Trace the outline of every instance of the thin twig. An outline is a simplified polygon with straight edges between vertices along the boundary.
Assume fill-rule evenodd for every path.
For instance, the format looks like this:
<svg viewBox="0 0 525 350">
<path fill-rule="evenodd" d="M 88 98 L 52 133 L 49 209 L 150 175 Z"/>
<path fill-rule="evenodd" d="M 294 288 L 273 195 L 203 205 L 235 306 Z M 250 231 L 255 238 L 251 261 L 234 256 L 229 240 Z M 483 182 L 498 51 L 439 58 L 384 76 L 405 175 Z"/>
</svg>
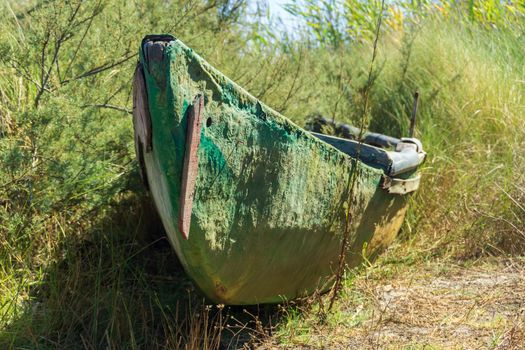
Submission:
<svg viewBox="0 0 525 350">
<path fill-rule="evenodd" d="M 289 101 L 293 94 L 298 77 L 299 77 L 302 66 L 302 58 L 303 54 L 302 50 L 300 50 L 299 57 L 297 65 L 297 68 L 290 88 L 285 99 L 278 110 L 282 114 L 288 104 Z"/>
<path fill-rule="evenodd" d="M 102 72 L 115 67 L 121 64 L 126 62 L 137 55 L 137 53 L 132 53 L 126 55 L 121 59 L 113 63 L 106 63 L 102 65 L 92 69 L 73 78 L 69 79 L 63 81 L 62 84 L 66 84 L 73 81 L 82 79 Z"/>
<path fill-rule="evenodd" d="M 363 136 L 366 129 L 366 123 L 368 119 L 369 109 L 369 94 L 374 81 L 373 74 L 374 65 L 377 55 L 377 48 L 383 13 L 385 0 L 382 0 L 380 10 L 378 15 L 378 19 L 373 47 L 373 51 L 369 69 L 367 83 L 363 91 L 363 111 L 361 120 L 360 131 L 358 137 L 358 141 L 357 154 L 352 168 L 353 170 L 351 174 L 348 207 L 339 258 L 338 268 L 334 285 L 332 289 L 332 293 L 328 310 L 331 310 L 341 289 L 343 276 L 346 265 L 346 256 L 348 248 L 348 242 L 350 229 L 350 225 L 352 221 L 352 209 L 351 202 L 354 196 L 356 186 L 360 168 L 358 168 Z"/>
<path fill-rule="evenodd" d="M 69 62 L 64 74 L 64 78 L 67 76 L 72 66 L 83 43 L 92 24 L 94 19 L 100 12 L 98 12 L 101 3 L 99 2 L 93 11 L 92 15 L 88 17 L 88 23 L 84 32 L 78 44 L 70 61 Z M 61 79 L 60 78 L 60 74 L 58 79 L 63 80 Z"/>
<path fill-rule="evenodd" d="M 92 104 L 90 105 L 83 105 L 82 108 L 104 108 L 117 110 L 123 112 L 130 114 L 132 114 L 132 111 L 124 107 L 108 104 Z"/>
<path fill-rule="evenodd" d="M 50 31 L 51 29 L 48 30 L 46 39 L 42 48 L 41 61 L 41 86 L 37 93 L 36 98 L 35 96 L 34 106 L 38 107 L 40 100 L 42 96 L 45 91 L 45 88 L 51 76 L 53 68 L 57 62 L 59 53 L 61 48 L 62 44 L 72 36 L 69 32 L 73 25 L 73 24 L 83 2 L 79 2 L 70 17 L 69 17 L 67 25 L 64 31 L 63 31 L 55 42 L 52 60 L 46 72 L 45 65 L 45 52 L 51 35 Z"/>
</svg>

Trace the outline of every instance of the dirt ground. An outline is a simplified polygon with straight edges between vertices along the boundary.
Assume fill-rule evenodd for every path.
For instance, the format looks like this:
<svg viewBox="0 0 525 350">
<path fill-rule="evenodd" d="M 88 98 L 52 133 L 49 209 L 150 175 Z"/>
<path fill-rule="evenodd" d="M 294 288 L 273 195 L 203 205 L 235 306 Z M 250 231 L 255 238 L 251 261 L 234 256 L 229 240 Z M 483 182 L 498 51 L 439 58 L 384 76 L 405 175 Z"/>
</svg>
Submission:
<svg viewBox="0 0 525 350">
<path fill-rule="evenodd" d="M 339 304 L 339 321 L 331 325 L 313 327 L 303 348 L 352 349 L 525 349 L 525 260 L 489 259 L 464 266 L 426 262 L 423 266 L 404 267 L 389 275 L 377 273 L 357 278 L 348 294 L 350 299 Z"/>
</svg>

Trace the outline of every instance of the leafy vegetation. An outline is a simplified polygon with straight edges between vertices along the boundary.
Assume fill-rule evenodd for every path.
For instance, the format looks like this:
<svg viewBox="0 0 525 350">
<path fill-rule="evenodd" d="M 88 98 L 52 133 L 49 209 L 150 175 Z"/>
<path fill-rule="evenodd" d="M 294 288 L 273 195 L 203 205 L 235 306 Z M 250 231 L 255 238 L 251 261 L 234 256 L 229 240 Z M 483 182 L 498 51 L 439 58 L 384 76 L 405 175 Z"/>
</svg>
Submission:
<svg viewBox="0 0 525 350">
<path fill-rule="evenodd" d="M 300 25 L 295 35 L 278 34 L 278 21 L 267 17 L 263 3 L 256 7 L 241 0 L 134 2 L 118 0 L 47 0 L 36 3 L 7 1 L 0 4 L 0 123 L 0 347 L 77 348 L 121 347 L 214 348 L 269 338 L 277 321 L 276 342 L 298 341 L 308 343 L 308 327 L 323 321 L 323 296 L 317 296 L 304 307 L 267 308 L 263 310 L 242 310 L 205 306 L 183 274 L 142 191 L 133 150 L 130 91 L 138 44 L 145 34 L 167 32 L 175 34 L 215 66 L 271 106 L 303 126 L 308 115 L 319 113 L 338 120 L 357 123 L 363 115 L 363 91 L 367 84 L 380 1 L 334 0 L 290 2 L 287 8 Z M 486 1 L 463 2 L 445 1 L 386 1 L 370 92 L 370 129 L 400 137 L 407 134 L 413 92 L 419 91 L 421 98 L 417 130 L 430 156 L 423 170 L 423 186 L 414 198 L 401 238 L 386 259 L 413 263 L 438 259 L 463 260 L 488 255 L 521 255 L 525 246 L 525 100 L 524 5 L 520 2 Z M 343 300 L 360 296 L 351 294 L 353 277 L 348 277 Z M 293 328 L 308 319 L 307 327 Z M 327 322 L 338 322 L 338 312 Z M 360 323 L 356 318 L 349 328 Z"/>
</svg>

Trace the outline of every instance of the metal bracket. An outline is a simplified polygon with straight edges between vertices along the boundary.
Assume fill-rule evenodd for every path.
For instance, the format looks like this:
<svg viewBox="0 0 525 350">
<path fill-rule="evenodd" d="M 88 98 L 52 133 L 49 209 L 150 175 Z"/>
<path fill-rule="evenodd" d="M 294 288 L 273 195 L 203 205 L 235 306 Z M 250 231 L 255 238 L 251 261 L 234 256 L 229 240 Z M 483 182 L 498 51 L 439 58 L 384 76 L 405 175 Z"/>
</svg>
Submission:
<svg viewBox="0 0 525 350">
<path fill-rule="evenodd" d="M 382 188 L 387 192 L 391 194 L 401 194 L 399 195 L 405 194 L 416 191 L 419 187 L 421 176 L 419 173 L 418 175 L 412 178 L 407 179 L 403 179 L 395 178 L 384 175 L 383 177 Z"/>
</svg>

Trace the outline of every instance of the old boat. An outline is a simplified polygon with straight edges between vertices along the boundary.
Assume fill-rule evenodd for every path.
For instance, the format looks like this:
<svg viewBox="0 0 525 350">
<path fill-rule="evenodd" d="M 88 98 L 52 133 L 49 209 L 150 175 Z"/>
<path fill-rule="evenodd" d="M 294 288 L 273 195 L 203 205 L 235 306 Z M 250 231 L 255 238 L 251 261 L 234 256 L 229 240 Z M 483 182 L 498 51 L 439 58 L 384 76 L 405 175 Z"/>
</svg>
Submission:
<svg viewBox="0 0 525 350">
<path fill-rule="evenodd" d="M 140 48 L 140 60 L 135 72 L 133 115 L 136 151 L 143 178 L 157 209 L 170 240 L 186 272 L 207 297 L 217 303 L 236 304 L 274 303 L 328 289 L 338 262 L 343 233 L 347 232 L 348 250 L 345 262 L 354 267 L 362 261 L 364 252 L 372 256 L 388 245 L 395 237 L 404 219 L 408 194 L 418 188 L 420 176 L 417 169 L 425 157 L 421 145 L 416 139 L 397 139 L 369 133 L 364 143 L 306 131 L 259 101 L 211 66 L 180 41 L 170 35 L 154 35 L 145 37 Z M 358 171 L 355 190 L 350 189 L 351 174 Z M 349 204 L 352 209 L 350 226 L 344 231 Z"/>
</svg>

